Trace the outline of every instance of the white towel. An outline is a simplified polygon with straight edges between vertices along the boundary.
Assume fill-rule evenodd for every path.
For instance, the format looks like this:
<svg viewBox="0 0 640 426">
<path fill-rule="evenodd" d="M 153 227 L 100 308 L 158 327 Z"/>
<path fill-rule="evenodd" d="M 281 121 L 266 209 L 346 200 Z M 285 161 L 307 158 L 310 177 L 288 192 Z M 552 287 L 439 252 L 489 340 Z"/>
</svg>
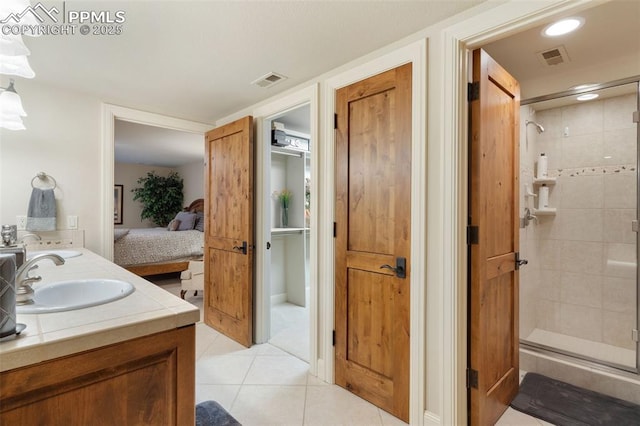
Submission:
<svg viewBox="0 0 640 426">
<path fill-rule="evenodd" d="M 56 230 L 56 203 L 53 189 L 45 189 L 33 188 L 28 207 L 27 217 L 26 230 L 31 231 L 49 231 Z"/>
</svg>

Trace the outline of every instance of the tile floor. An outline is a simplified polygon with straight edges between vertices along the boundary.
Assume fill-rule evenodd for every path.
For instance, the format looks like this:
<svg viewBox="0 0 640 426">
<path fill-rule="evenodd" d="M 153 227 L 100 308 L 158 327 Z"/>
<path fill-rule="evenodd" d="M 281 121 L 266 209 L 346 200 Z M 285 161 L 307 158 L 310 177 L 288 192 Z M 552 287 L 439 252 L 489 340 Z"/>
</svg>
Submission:
<svg viewBox="0 0 640 426">
<path fill-rule="evenodd" d="M 255 345 L 247 349 L 199 321 L 196 327 L 196 403 L 212 399 L 219 403 L 244 426 L 261 425 L 356 425 L 368 426 L 405 425 L 405 423 L 340 387 L 328 384 L 308 374 L 308 363 L 270 344 Z M 537 426 L 549 424 L 509 408 L 496 425 L 503 426 Z M 180 287 L 177 278 L 169 277 L 152 280 L 169 292 L 179 296 Z M 190 291 L 184 299 L 202 309 L 202 295 L 195 296 Z"/>
</svg>

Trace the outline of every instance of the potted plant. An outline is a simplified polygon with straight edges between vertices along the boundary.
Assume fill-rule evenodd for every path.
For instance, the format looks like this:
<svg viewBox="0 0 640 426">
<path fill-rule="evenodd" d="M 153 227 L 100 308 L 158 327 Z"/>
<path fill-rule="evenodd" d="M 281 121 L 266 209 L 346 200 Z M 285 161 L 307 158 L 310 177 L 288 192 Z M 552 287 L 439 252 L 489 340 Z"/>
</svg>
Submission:
<svg viewBox="0 0 640 426">
<path fill-rule="evenodd" d="M 143 206 L 141 213 L 141 219 L 149 219 L 155 224 L 159 226 L 166 227 L 176 214 L 182 210 L 183 200 L 183 180 L 177 172 L 170 172 L 166 177 L 158 175 L 153 171 L 147 173 L 146 177 L 141 177 L 136 182 L 143 186 L 132 189 L 134 196 L 134 200 L 140 201 Z"/>
<path fill-rule="evenodd" d="M 291 191 L 287 189 L 283 189 L 278 195 L 278 199 L 280 203 L 281 207 L 281 227 L 284 228 L 288 227 L 288 212 L 290 201 L 293 195 Z"/>
</svg>

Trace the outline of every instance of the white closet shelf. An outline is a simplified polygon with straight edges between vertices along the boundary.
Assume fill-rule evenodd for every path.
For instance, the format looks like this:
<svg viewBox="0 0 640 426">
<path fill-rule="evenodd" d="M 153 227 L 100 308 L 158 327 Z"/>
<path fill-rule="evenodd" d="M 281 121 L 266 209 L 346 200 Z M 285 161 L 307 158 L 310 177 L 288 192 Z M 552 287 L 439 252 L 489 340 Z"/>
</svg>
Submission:
<svg viewBox="0 0 640 426">
<path fill-rule="evenodd" d="M 557 208 L 546 208 L 544 209 L 534 209 L 534 215 L 538 215 L 540 216 L 547 215 L 551 216 L 556 215 Z"/>
<path fill-rule="evenodd" d="M 281 234 L 290 234 L 301 233 L 305 231 L 309 230 L 309 228 L 298 228 L 291 227 L 287 228 L 273 228 L 271 229 L 271 233 L 276 235 Z"/>
<path fill-rule="evenodd" d="M 549 185 L 555 185 L 557 178 L 555 177 L 545 177 L 543 178 L 536 178 L 533 180 L 533 184 L 537 184 L 540 185 L 544 184 Z"/>
</svg>

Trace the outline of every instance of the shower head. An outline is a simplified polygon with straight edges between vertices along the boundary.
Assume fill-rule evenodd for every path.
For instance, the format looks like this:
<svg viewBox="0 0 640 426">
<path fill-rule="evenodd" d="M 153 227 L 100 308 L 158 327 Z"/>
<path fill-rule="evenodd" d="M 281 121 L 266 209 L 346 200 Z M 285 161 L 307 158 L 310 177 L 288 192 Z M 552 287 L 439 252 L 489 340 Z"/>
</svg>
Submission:
<svg viewBox="0 0 640 426">
<path fill-rule="evenodd" d="M 536 128 L 537 132 L 540 134 L 544 132 L 544 127 L 538 123 L 534 122 L 535 121 L 526 120 L 525 125 L 533 124 Z"/>
</svg>

